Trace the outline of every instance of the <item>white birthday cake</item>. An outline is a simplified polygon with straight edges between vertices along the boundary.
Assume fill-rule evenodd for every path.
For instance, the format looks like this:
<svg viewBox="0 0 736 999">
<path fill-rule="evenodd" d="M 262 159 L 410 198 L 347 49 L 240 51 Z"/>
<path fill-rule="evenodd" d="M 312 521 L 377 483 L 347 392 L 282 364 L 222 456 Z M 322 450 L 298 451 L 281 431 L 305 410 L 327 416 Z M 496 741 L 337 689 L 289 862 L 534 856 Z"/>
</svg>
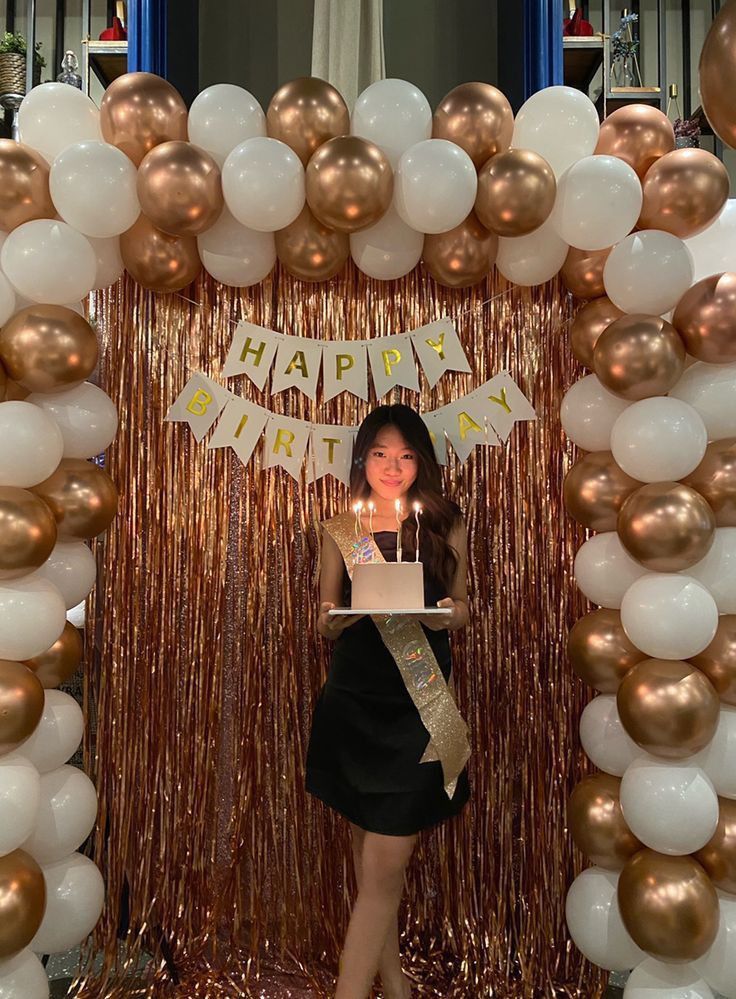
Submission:
<svg viewBox="0 0 736 999">
<path fill-rule="evenodd" d="M 423 563 L 414 561 L 405 562 L 378 562 L 360 563 L 354 566 L 352 580 L 351 605 L 353 609 L 377 610 L 418 609 L 425 607 L 424 592 Z"/>
</svg>

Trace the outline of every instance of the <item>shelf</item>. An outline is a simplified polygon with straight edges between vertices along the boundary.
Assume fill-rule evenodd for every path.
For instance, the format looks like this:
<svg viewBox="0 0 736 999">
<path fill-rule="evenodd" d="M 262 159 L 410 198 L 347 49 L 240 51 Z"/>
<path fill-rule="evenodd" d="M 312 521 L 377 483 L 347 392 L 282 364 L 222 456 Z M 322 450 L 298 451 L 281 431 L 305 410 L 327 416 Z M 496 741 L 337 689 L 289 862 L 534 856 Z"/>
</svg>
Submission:
<svg viewBox="0 0 736 999">
<path fill-rule="evenodd" d="M 89 66 L 95 74 L 103 87 L 107 87 L 115 79 L 127 72 L 127 56 L 128 48 L 127 41 L 111 41 L 83 40 L 83 45 L 86 49 Z"/>
<path fill-rule="evenodd" d="M 563 38 L 564 78 L 564 83 L 575 88 L 587 93 L 594 76 L 602 64 L 604 52 L 604 41 L 601 35 L 596 36 L 567 36 Z"/>
</svg>

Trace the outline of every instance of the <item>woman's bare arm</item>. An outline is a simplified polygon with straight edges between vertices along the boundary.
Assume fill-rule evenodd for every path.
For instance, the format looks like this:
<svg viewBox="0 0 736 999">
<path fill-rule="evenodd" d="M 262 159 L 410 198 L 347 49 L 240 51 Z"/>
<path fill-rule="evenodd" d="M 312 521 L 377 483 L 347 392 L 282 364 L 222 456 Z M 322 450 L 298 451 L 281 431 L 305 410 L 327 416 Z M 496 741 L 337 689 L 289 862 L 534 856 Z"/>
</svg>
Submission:
<svg viewBox="0 0 736 999">
<path fill-rule="evenodd" d="M 328 616 L 328 611 L 342 604 L 343 594 L 344 562 L 341 554 L 334 540 L 328 532 L 323 530 L 322 535 L 322 548 L 319 586 L 320 590 L 320 609 L 317 622 L 317 630 L 323 637 L 333 640 L 337 638 L 343 629 L 361 619 L 363 615 L 344 617 Z"/>
</svg>

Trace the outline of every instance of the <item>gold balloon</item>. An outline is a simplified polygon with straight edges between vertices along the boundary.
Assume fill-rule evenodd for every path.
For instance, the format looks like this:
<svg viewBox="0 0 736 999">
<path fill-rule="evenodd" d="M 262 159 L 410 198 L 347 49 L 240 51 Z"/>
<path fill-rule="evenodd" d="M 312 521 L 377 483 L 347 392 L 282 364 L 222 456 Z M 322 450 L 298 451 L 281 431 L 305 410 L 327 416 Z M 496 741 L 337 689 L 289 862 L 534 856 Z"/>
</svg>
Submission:
<svg viewBox="0 0 736 999">
<path fill-rule="evenodd" d="M 710 644 L 698 655 L 691 657 L 690 662 L 706 675 L 724 703 L 736 706 L 736 615 L 720 615 L 716 633 Z"/>
<path fill-rule="evenodd" d="M 659 158 L 675 149 L 676 142 L 672 124 L 665 114 L 657 108 L 637 103 L 618 108 L 602 121 L 595 154 L 611 155 L 622 159 L 632 167 L 641 179 Z"/>
<path fill-rule="evenodd" d="M 699 67 L 699 89 L 703 110 L 713 130 L 726 145 L 736 149 L 736 108 L 733 97 L 736 92 L 736 0 L 727 0 L 713 21 L 706 38 L 701 53 Z"/>
<path fill-rule="evenodd" d="M 22 386 L 8 378 L 5 383 L 4 401 L 9 401 L 14 400 L 21 401 L 27 398 L 31 394 L 29 389 Z"/>
<path fill-rule="evenodd" d="M 561 277 L 567 289 L 578 298 L 591 299 L 598 299 L 606 294 L 603 279 L 603 272 L 606 261 L 613 247 L 600 250 L 582 250 L 571 246 L 560 272 Z M 618 310 L 619 316 L 624 314 Z"/>
<path fill-rule="evenodd" d="M 356 136 L 339 136 L 326 142 L 313 154 L 307 166 L 305 178 L 307 204 L 317 220 L 327 227 L 346 233 L 356 232 L 375 224 L 385 213 L 390 205 L 393 194 L 393 173 L 388 159 L 376 144 Z"/>
<path fill-rule="evenodd" d="M 430 275 L 442 286 L 454 288 L 466 288 L 476 284 L 486 277 L 494 265 L 498 247 L 498 237 L 484 228 L 472 212 L 465 220 L 448 232 L 425 235 L 422 260 Z"/>
<path fill-rule="evenodd" d="M 94 331 L 86 319 L 67 307 L 56 305 L 32 305 L 15 314 L 0 331 L 0 359 L 9 377 L 30 392 L 51 392 L 71 388 L 81 383 L 94 371 L 98 358 L 98 342 Z"/>
<path fill-rule="evenodd" d="M 581 524 L 595 531 L 611 531 L 616 529 L 618 514 L 625 499 L 642 484 L 624 472 L 615 461 L 610 450 L 583 454 L 568 471 L 563 484 L 564 503 L 568 513 Z"/>
<path fill-rule="evenodd" d="M 715 885 L 723 891 L 736 895 L 736 801 L 719 797 L 719 822 L 715 832 L 709 843 L 694 855 Z"/>
<path fill-rule="evenodd" d="M 619 513 L 617 527 L 620 540 L 631 556 L 652 572 L 677 572 L 688 568 L 703 558 L 711 547 L 715 534 L 715 517 L 710 507 L 700 494 L 690 487 L 679 482 L 652 482 L 643 485 L 627 497 Z"/>
<path fill-rule="evenodd" d="M 306 204 L 297 219 L 288 226 L 275 233 L 275 243 L 278 257 L 288 272 L 300 279 L 313 282 L 320 282 L 330 279 L 342 269 L 350 255 L 349 237 L 345 234 L 328 228 L 315 219 Z"/>
<path fill-rule="evenodd" d="M 684 963 L 696 960 L 710 948 L 718 931 L 719 905 L 716 890 L 700 864 L 690 856 L 667 856 L 645 848 L 636 854 L 624 866 L 619 879 L 617 892 L 620 911 L 624 925 L 636 944 L 650 955 L 663 962 Z"/>
<path fill-rule="evenodd" d="M 301 77 L 282 86 L 274 95 L 267 109 L 266 122 L 268 135 L 285 143 L 295 151 L 305 167 L 313 154 L 322 144 L 335 137 L 346 135 L 350 130 L 350 116 L 348 108 L 340 93 L 329 83 L 316 77 Z"/>
<path fill-rule="evenodd" d="M 681 148 L 669 153 L 657 160 L 647 173 L 642 185 L 643 199 L 638 225 L 642 229 L 661 229 L 683 239 L 702 231 L 718 216 L 729 195 L 729 177 L 725 165 L 709 151 L 695 148 Z"/>
<path fill-rule="evenodd" d="M 607 326 L 598 339 L 593 350 L 593 368 L 599 379 L 610 392 L 635 402 L 652 396 L 666 394 L 680 378 L 685 366 L 685 349 L 682 341 L 673 326 L 661 317 L 634 314 L 623 316 Z"/>
<path fill-rule="evenodd" d="M 8 232 L 26 222 L 37 219 L 52 219 L 57 215 L 49 191 L 49 165 L 41 155 L 29 146 L 7 139 L 0 139 L 0 230 Z"/>
<path fill-rule="evenodd" d="M 491 157 L 509 150 L 514 124 L 513 112 L 510 103 L 502 92 L 490 84 L 481 82 L 468 82 L 455 87 L 442 99 L 433 116 L 432 137 L 452 141 L 466 151 L 478 170 Z"/>
<path fill-rule="evenodd" d="M 551 213 L 555 201 L 556 189 L 555 175 L 547 161 L 537 153 L 529 150 L 511 149 L 494 156 L 483 165 L 479 172 L 475 211 L 481 223 L 489 230 L 502 237 L 514 237 L 531 233 L 544 223 Z"/>
<path fill-rule="evenodd" d="M 22 663 L 13 661 L 0 659 L 0 756 L 13 750 L 34 732 L 42 716 L 44 704 L 43 688 L 39 680 L 29 668 Z"/>
<path fill-rule="evenodd" d="M 713 441 L 707 446 L 705 454 L 697 468 L 682 480 L 702 495 L 714 511 L 717 527 L 736 526 L 736 436 Z"/>
<path fill-rule="evenodd" d="M 5 401 L 9 398 L 8 393 L 8 381 L 7 374 L 1 362 L 0 364 L 0 401 Z"/>
<path fill-rule="evenodd" d="M 10 958 L 28 946 L 40 927 L 46 908 L 46 886 L 42 869 L 31 855 L 20 849 L 0 857 L 0 959 Z"/>
<path fill-rule="evenodd" d="M 0 485 L 0 580 L 9 580 L 33 571 L 44 563 L 53 550 L 57 535 L 56 523 L 52 513 L 43 501 L 26 489 Z"/>
<path fill-rule="evenodd" d="M 708 363 L 723 363 L 736 361 L 736 273 L 723 273 L 710 276 L 696 283 L 683 296 L 677 304 L 672 321 L 683 340 L 688 354 Z"/>
<path fill-rule="evenodd" d="M 90 461 L 73 458 L 64 458 L 51 476 L 31 489 L 50 507 L 55 516 L 60 540 L 80 540 L 94 538 L 107 529 L 117 512 L 118 492 L 109 474 Z"/>
<path fill-rule="evenodd" d="M 625 314 L 613 304 L 608 297 L 604 296 L 588 302 L 578 311 L 571 325 L 570 332 L 570 345 L 575 356 L 583 365 L 593 370 L 593 354 L 595 345 L 603 331 L 614 321 Z"/>
<path fill-rule="evenodd" d="M 174 292 L 183 289 L 197 277 L 203 268 L 198 254 L 196 238 L 192 236 L 170 236 L 157 228 L 142 214 L 134 225 L 120 236 L 120 251 L 126 268 L 133 278 L 146 289 L 158 292 Z"/>
<path fill-rule="evenodd" d="M 576 622 L 569 633 L 567 651 L 573 670 L 583 681 L 602 693 L 609 694 L 616 693 L 622 680 L 632 667 L 646 658 L 645 654 L 635 647 L 624 631 L 619 610 L 600 608 L 585 615 Z"/>
<path fill-rule="evenodd" d="M 620 803 L 620 779 L 602 772 L 583 779 L 573 791 L 568 804 L 568 819 L 571 835 L 576 845 L 592 863 L 607 869 L 618 870 L 643 846 L 630 830 L 624 819 Z"/>
<path fill-rule="evenodd" d="M 183 99 L 171 84 L 157 75 L 145 72 L 131 72 L 118 77 L 107 87 L 100 105 L 100 123 L 103 139 L 120 149 L 138 166 L 149 151 L 159 144 L 167 141 L 187 139 L 188 111 Z"/>
<path fill-rule="evenodd" d="M 219 167 L 213 158 L 205 151 L 190 143 L 182 141 L 170 141 L 159 144 L 145 156 L 139 168 L 137 178 L 137 191 L 142 210 L 154 226 L 166 233 L 176 236 L 195 236 L 207 230 L 217 221 L 224 204 Z"/>
<path fill-rule="evenodd" d="M 622 723 L 627 733 L 635 742 L 652 755 L 669 759 L 682 759 L 693 755 L 703 749 L 712 739 L 718 723 L 720 708 L 718 694 L 706 676 L 689 663 L 677 660 L 647 659 L 634 666 L 622 681 L 617 693 L 617 704 Z"/>
<path fill-rule="evenodd" d="M 25 661 L 25 665 L 34 672 L 44 689 L 56 688 L 69 680 L 79 667 L 83 652 L 83 643 L 80 631 L 67 620 L 62 634 L 50 649 L 31 659 Z"/>
</svg>

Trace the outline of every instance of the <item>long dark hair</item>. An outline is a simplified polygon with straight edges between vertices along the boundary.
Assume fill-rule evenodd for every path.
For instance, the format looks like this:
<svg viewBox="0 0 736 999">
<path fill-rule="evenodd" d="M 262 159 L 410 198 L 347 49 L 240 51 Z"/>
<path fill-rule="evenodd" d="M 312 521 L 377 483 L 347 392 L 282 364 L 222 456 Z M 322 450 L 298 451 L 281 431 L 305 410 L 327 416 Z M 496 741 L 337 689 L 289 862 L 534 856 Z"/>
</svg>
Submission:
<svg viewBox="0 0 736 999">
<path fill-rule="evenodd" d="M 458 553 L 447 540 L 451 530 L 462 516 L 460 508 L 453 502 L 443 497 L 441 473 L 428 428 L 417 412 L 403 404 L 379 406 L 367 415 L 359 427 L 354 446 L 350 485 L 353 501 L 368 500 L 371 490 L 364 471 L 366 458 L 380 431 L 387 426 L 393 426 L 400 432 L 406 443 L 417 455 L 417 477 L 406 495 L 409 502 L 419 501 L 422 506 L 420 544 L 423 561 L 428 571 L 449 590 L 458 564 Z M 402 547 L 408 558 L 414 558 L 416 551 L 416 523 L 414 517 L 407 517 L 402 524 Z"/>
</svg>

